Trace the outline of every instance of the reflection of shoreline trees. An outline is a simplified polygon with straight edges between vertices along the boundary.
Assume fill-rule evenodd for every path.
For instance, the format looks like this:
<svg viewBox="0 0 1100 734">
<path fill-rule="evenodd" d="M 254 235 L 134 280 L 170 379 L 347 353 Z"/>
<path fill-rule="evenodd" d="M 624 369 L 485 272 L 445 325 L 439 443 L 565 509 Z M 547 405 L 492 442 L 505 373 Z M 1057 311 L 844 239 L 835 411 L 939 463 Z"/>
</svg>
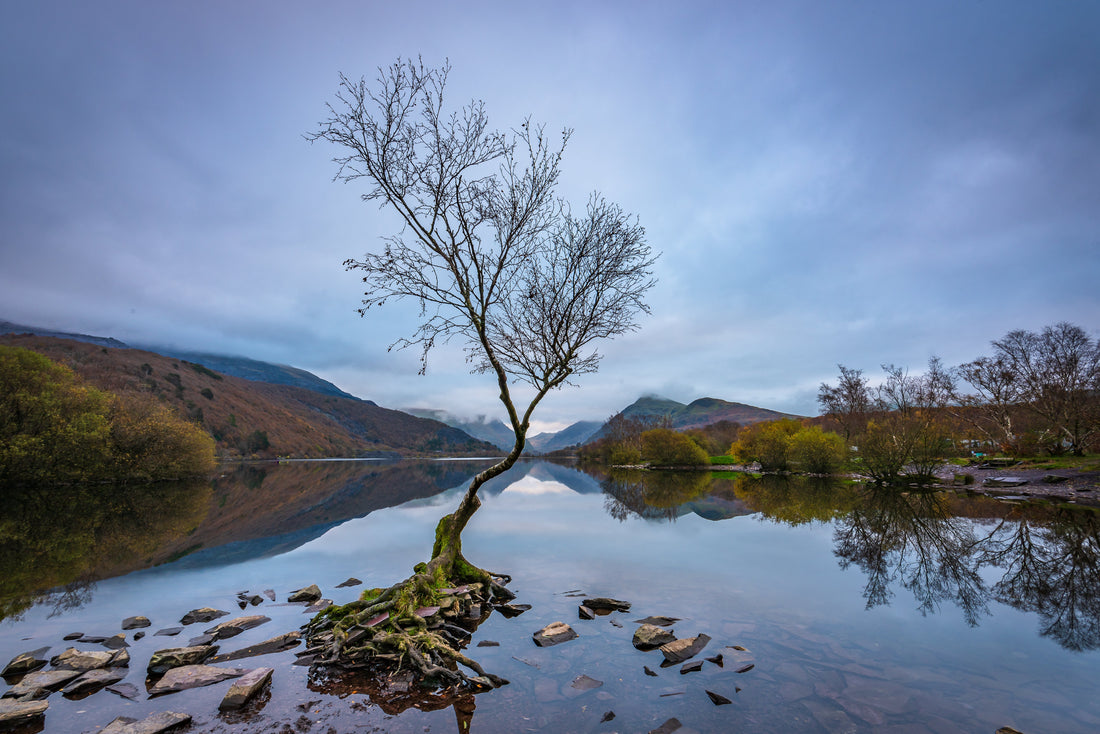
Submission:
<svg viewBox="0 0 1100 734">
<path fill-rule="evenodd" d="M 853 485 L 827 478 L 738 474 L 727 476 L 705 472 L 614 471 L 597 475 L 605 494 L 605 511 L 621 521 L 631 517 L 672 521 L 707 499 L 731 500 L 773 522 L 795 526 L 815 522 L 834 522 L 834 551 L 843 569 L 854 565 L 867 575 L 863 593 L 869 609 L 891 603 L 897 583 L 912 594 L 921 614 L 937 613 L 945 604 L 958 607 L 969 626 L 977 626 L 992 600 L 1038 616 L 1041 634 L 1074 651 L 1100 649 L 1100 511 L 1091 508 L 1003 502 L 984 497 L 969 497 L 951 492 L 901 492 L 876 485 Z"/>
</svg>

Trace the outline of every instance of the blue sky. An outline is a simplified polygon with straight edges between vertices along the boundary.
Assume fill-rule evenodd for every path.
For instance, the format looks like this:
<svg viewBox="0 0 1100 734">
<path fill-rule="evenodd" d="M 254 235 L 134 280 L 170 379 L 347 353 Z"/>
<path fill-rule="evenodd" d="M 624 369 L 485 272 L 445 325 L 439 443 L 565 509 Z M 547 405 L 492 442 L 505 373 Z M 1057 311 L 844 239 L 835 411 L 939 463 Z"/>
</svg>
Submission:
<svg viewBox="0 0 1100 734">
<path fill-rule="evenodd" d="M 0 319 L 151 344 L 235 354 L 302 367 L 387 407 L 433 407 L 468 416 L 500 416 L 491 378 L 468 374 L 459 349 L 438 352 L 419 378 L 416 352 L 386 352 L 387 345 L 416 326 L 413 303 L 359 318 L 357 277 L 341 267 L 397 229 L 392 215 L 358 199 L 361 189 L 332 182 L 334 148 L 306 142 L 336 91 L 339 73 L 370 78 L 399 56 L 421 56 L 430 66 L 451 60 L 450 99 L 484 99 L 493 125 L 513 128 L 525 117 L 576 130 L 564 160 L 560 194 L 580 205 L 593 189 L 637 214 L 660 258 L 650 316 L 636 333 L 604 345 L 602 370 L 551 396 L 540 409 L 536 430 L 609 415 L 647 392 L 683 401 L 708 396 L 815 415 L 817 386 L 836 377 L 839 362 L 875 376 L 884 361 L 920 370 L 934 353 L 951 366 L 989 352 L 988 342 L 1011 330 L 1070 320 L 1096 335 L 1100 322 L 1100 4 L 1085 2 L 746 2 L 468 3 L 106 2 L 10 2 L 0 5 L 0 71 L 5 97 L 0 134 Z"/>
</svg>

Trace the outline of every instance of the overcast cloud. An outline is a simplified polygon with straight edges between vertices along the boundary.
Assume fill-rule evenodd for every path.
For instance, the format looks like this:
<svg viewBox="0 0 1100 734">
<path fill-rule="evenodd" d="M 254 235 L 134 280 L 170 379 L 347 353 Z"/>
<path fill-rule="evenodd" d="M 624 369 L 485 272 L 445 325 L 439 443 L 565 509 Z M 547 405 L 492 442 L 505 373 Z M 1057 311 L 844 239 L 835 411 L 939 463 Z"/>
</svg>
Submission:
<svg viewBox="0 0 1100 734">
<path fill-rule="evenodd" d="M 403 304 L 359 319 L 357 278 L 341 267 L 396 229 L 394 216 L 358 199 L 362 189 L 332 182 L 334 149 L 302 138 L 324 117 L 341 73 L 370 78 L 400 55 L 451 62 L 450 99 L 484 98 L 493 124 L 507 129 L 529 115 L 553 128 L 573 127 L 560 193 L 579 204 L 594 188 L 639 216 L 660 258 L 650 316 L 636 333 L 604 345 L 602 370 L 545 401 L 535 429 L 606 417 L 646 392 L 686 401 L 708 395 L 801 414 L 816 414 L 815 391 L 844 364 L 875 375 L 884 361 L 921 369 L 933 353 L 953 365 L 989 352 L 988 342 L 1011 330 L 1070 320 L 1096 335 L 1100 318 L 1100 4 L 1087 2 L 751 2 L 484 3 L 106 2 L 10 2 L 0 5 L 0 74 L 5 92 L 0 127 L 0 319 L 151 344 L 240 355 L 302 367 L 387 407 L 433 407 L 464 415 L 501 415 L 490 378 L 468 375 L 460 351 L 440 351 L 420 378 L 414 353 L 386 353 L 387 344 L 414 330 L 416 307 Z"/>
</svg>

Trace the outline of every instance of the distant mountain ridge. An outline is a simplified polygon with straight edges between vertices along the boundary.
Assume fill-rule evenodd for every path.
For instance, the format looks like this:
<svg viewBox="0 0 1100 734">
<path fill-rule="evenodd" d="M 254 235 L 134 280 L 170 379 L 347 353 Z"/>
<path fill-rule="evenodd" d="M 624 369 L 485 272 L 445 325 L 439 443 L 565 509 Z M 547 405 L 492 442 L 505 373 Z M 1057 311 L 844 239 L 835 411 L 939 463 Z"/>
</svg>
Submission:
<svg viewBox="0 0 1100 734">
<path fill-rule="evenodd" d="M 678 430 L 702 427 L 725 420 L 745 425 L 784 418 L 798 418 L 802 417 L 746 404 L 708 397 L 700 398 L 686 404 L 658 396 L 644 396 L 622 410 L 618 415 L 630 418 L 667 418 L 672 428 Z M 606 422 L 601 428 L 589 437 L 588 442 L 602 438 L 606 433 Z"/>
<path fill-rule="evenodd" d="M 419 417 L 435 420 L 463 431 L 469 435 L 492 444 L 506 451 L 510 451 L 514 445 L 515 437 L 511 429 L 498 419 L 486 420 L 485 416 L 479 416 L 474 420 L 460 418 L 440 409 L 408 408 L 402 408 L 403 412 Z"/>
<path fill-rule="evenodd" d="M 545 432 L 529 438 L 527 442 L 533 451 L 540 453 L 547 453 L 578 445 L 582 445 L 597 431 L 604 425 L 598 421 L 579 421 L 558 432 Z"/>
</svg>

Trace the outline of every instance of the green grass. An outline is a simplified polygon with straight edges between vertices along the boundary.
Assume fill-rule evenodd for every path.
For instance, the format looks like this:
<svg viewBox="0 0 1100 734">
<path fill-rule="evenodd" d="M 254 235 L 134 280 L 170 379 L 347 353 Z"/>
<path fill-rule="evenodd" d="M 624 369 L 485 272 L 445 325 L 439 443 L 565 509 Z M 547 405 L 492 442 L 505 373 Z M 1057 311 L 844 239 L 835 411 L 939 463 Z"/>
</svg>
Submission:
<svg viewBox="0 0 1100 734">
<path fill-rule="evenodd" d="M 1069 456 L 1043 457 L 1023 459 L 1020 468 L 1027 468 L 1049 470 L 1076 469 L 1082 471 L 1091 471 L 1100 470 L 1100 455 L 1092 454 L 1083 456 Z"/>
<path fill-rule="evenodd" d="M 739 463 L 736 459 L 727 455 L 722 456 L 714 456 L 710 457 L 710 465 L 734 465 Z"/>
</svg>

